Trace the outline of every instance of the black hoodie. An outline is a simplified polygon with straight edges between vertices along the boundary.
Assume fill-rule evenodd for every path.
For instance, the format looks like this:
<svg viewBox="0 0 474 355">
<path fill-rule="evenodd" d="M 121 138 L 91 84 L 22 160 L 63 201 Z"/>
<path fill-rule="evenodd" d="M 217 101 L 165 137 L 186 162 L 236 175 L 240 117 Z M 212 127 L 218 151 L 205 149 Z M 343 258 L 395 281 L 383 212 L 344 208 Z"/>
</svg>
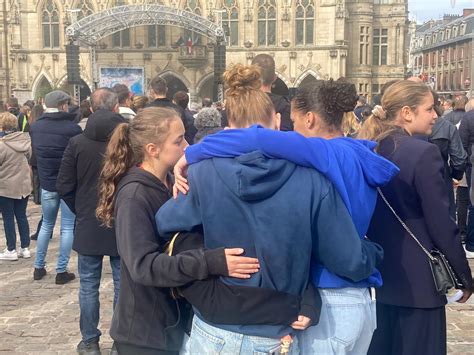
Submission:
<svg viewBox="0 0 474 355">
<path fill-rule="evenodd" d="M 73 249 L 83 255 L 107 255 L 118 256 L 114 230 L 102 226 L 95 216 L 95 212 L 98 201 L 98 182 L 102 166 L 103 158 L 108 141 L 116 126 L 127 121 L 120 115 L 108 110 L 99 110 L 90 116 L 86 127 L 83 133 L 71 139 L 64 153 L 57 179 L 56 188 L 62 198 L 76 215 L 76 223 Z"/>
<path fill-rule="evenodd" d="M 183 252 L 176 256 L 171 257 L 163 253 L 165 242 L 158 234 L 154 217 L 159 208 L 171 197 L 171 193 L 159 179 L 145 170 L 134 167 L 122 178 L 117 188 L 115 208 L 115 224 L 118 250 L 121 258 L 121 284 L 119 296 L 114 312 L 110 334 L 116 342 L 169 351 L 180 351 L 187 319 L 183 314 L 184 309 L 180 303 L 172 298 L 168 287 L 178 287 L 195 280 L 202 280 L 212 275 L 226 275 L 227 269 L 223 248 L 211 250 L 197 249 Z"/>
</svg>

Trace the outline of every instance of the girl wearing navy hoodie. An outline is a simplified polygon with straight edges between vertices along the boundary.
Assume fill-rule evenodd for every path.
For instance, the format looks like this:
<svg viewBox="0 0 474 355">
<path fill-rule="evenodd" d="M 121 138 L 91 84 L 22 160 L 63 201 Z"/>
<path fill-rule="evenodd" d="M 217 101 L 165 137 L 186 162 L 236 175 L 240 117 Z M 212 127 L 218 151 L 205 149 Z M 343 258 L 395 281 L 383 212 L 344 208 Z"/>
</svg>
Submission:
<svg viewBox="0 0 474 355">
<path fill-rule="evenodd" d="M 258 150 L 270 157 L 287 159 L 304 166 L 317 169 L 333 182 L 338 190 L 352 217 L 360 238 L 365 238 L 376 203 L 377 195 L 376 187 L 386 185 L 398 171 L 396 166 L 373 152 L 375 143 L 367 141 L 359 141 L 343 137 L 342 125 L 344 113 L 352 111 L 358 98 L 354 85 L 340 80 L 334 81 L 330 80 L 299 91 L 292 101 L 292 118 L 296 132 L 281 132 L 254 126 L 248 129 L 235 129 L 223 131 L 215 135 L 206 137 L 202 143 L 189 148 L 175 170 L 178 183 L 188 182 L 181 176 L 185 158 L 190 163 L 217 156 L 222 157 L 230 157 Z M 317 326 L 310 327 L 299 336 L 301 352 L 305 354 L 319 353 L 328 354 L 363 354 L 367 352 L 376 324 L 376 316 L 375 303 L 368 289 L 380 287 L 382 283 L 380 272 L 376 270 L 366 279 L 356 282 L 332 272 L 319 263 L 313 262 L 311 268 L 313 284 L 318 287 L 323 301 L 320 322 Z M 186 184 L 179 186 L 181 191 L 186 192 Z"/>
<path fill-rule="evenodd" d="M 118 249 L 121 259 L 121 284 L 118 301 L 115 307 L 110 334 L 115 341 L 119 354 L 176 354 L 181 348 L 186 322 L 186 304 L 171 297 L 169 287 L 177 287 L 192 281 L 205 279 L 211 275 L 221 275 L 245 278 L 258 269 L 257 259 L 238 257 L 244 250 L 219 248 L 211 250 L 193 249 L 171 257 L 163 252 L 165 241 L 159 236 L 154 219 L 155 213 L 171 196 L 172 179 L 169 172 L 182 155 L 187 144 L 184 138 L 184 126 L 178 114 L 173 109 L 159 108 L 148 108 L 141 111 L 130 124 L 121 124 L 115 130 L 108 145 L 99 184 L 99 201 L 97 211 L 98 218 L 109 228 L 114 222 Z"/>
</svg>

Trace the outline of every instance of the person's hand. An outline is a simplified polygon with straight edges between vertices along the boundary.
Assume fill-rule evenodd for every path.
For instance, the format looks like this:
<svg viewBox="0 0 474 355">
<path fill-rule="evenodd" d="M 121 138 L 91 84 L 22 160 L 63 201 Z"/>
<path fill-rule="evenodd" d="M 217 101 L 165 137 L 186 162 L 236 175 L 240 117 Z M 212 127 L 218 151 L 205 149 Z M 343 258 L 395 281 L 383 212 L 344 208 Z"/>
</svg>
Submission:
<svg viewBox="0 0 474 355">
<path fill-rule="evenodd" d="M 473 292 L 472 290 L 468 289 L 462 289 L 463 295 L 461 299 L 456 302 L 461 303 L 465 303 L 471 296 Z"/>
<path fill-rule="evenodd" d="M 459 186 L 460 182 L 459 180 L 453 179 L 452 178 L 453 184 L 453 188 L 457 188 Z"/>
<path fill-rule="evenodd" d="M 232 249 L 225 248 L 225 254 L 229 276 L 236 278 L 247 279 L 251 277 L 251 274 L 258 272 L 260 267 L 258 260 L 259 259 L 248 257 L 239 256 L 245 252 L 242 248 L 230 248 Z"/>
<path fill-rule="evenodd" d="M 298 320 L 292 323 L 291 326 L 293 329 L 298 330 L 304 330 L 308 328 L 311 324 L 312 320 L 310 318 L 300 315 L 298 316 Z"/>
<path fill-rule="evenodd" d="M 186 195 L 189 190 L 189 186 L 186 177 L 187 177 L 188 163 L 184 154 L 178 161 L 175 166 L 174 169 L 175 182 L 173 186 L 173 196 L 175 200 L 177 197 L 179 192 L 180 192 Z"/>
</svg>

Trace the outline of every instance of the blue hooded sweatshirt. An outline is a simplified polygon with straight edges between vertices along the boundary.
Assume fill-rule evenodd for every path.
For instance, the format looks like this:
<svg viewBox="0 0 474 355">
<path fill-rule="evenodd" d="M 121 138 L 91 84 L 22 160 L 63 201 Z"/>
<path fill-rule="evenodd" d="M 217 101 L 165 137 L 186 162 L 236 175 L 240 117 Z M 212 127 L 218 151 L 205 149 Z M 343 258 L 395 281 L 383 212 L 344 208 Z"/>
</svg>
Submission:
<svg viewBox="0 0 474 355">
<path fill-rule="evenodd" d="M 312 259 L 320 261 L 333 272 L 358 281 L 370 275 L 377 262 L 381 260 L 383 252 L 378 245 L 360 239 L 345 205 L 333 185 L 320 173 L 313 169 L 298 166 L 285 160 L 265 158 L 260 152 L 254 152 L 232 159 L 215 158 L 203 161 L 190 167 L 188 179 L 191 191 L 185 196 L 180 194 L 178 199 L 169 201 L 155 214 L 159 234 L 167 238 L 177 231 L 189 231 L 198 226 L 203 226 L 206 248 L 235 247 L 244 248 L 246 256 L 259 258 L 260 270 L 249 279 L 223 277 L 222 281 L 228 284 L 267 288 L 301 296 L 309 280 L 310 263 Z M 243 334 L 275 338 L 290 334 L 293 330 L 286 326 L 215 325 L 220 328 Z"/>
<path fill-rule="evenodd" d="M 341 137 L 328 140 L 320 138 L 307 138 L 295 132 L 283 132 L 267 129 L 256 125 L 246 129 L 229 129 L 206 137 L 200 144 L 189 147 L 186 151 L 186 158 L 189 164 L 193 164 L 202 160 L 214 157 L 233 157 L 257 150 L 261 151 L 265 156 L 272 158 L 286 159 L 302 166 L 314 168 L 322 173 L 333 183 L 340 194 L 352 217 L 360 238 L 365 238 L 375 207 L 377 199 L 377 187 L 386 185 L 400 170 L 393 163 L 373 152 L 376 142 Z M 382 283 L 381 273 L 377 270 L 365 280 L 355 282 L 332 272 L 317 262 L 313 262 L 311 266 L 311 275 L 314 285 L 321 288 L 368 287 L 380 287 Z"/>
</svg>

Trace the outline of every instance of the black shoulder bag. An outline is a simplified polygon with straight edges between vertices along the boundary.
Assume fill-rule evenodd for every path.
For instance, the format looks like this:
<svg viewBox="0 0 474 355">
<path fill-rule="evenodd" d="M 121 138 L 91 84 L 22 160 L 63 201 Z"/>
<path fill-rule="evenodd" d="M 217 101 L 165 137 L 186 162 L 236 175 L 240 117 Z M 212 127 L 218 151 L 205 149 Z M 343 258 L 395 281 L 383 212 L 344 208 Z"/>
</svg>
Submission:
<svg viewBox="0 0 474 355">
<path fill-rule="evenodd" d="M 378 192 L 385 203 L 406 231 L 419 246 L 428 257 L 431 270 L 436 290 L 441 295 L 446 295 L 451 288 L 462 289 L 463 285 L 459 281 L 448 261 L 445 255 L 435 248 L 430 252 L 424 247 L 394 210 L 385 197 L 380 188 L 377 188 Z"/>
</svg>

